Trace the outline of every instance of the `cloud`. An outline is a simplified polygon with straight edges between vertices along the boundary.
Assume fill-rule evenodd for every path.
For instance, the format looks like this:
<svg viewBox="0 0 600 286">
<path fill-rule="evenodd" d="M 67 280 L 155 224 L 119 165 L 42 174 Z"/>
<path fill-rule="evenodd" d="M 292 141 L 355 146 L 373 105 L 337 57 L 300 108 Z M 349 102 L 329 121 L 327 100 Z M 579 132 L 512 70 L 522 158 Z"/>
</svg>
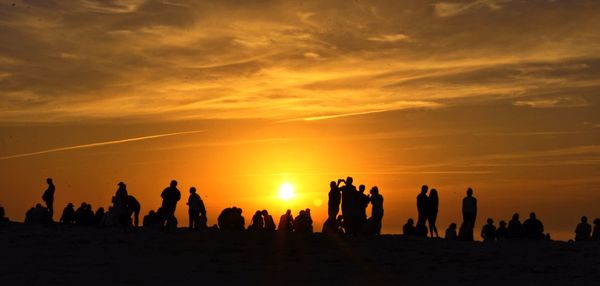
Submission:
<svg viewBox="0 0 600 286">
<path fill-rule="evenodd" d="M 512 1 L 510 0 L 465 0 L 467 1 L 451 2 L 442 2 L 434 3 L 434 11 L 437 16 L 442 17 L 449 17 L 461 14 L 466 12 L 470 10 L 482 8 L 487 8 L 491 10 L 497 10 L 502 8 L 502 4 Z"/>
<path fill-rule="evenodd" d="M 388 35 L 382 35 L 370 37 L 368 39 L 369 41 L 382 42 L 386 42 L 390 43 L 407 41 L 411 40 L 409 39 L 411 38 L 404 34 L 392 34 Z"/>
<path fill-rule="evenodd" d="M 514 106 L 536 108 L 560 108 L 583 107 L 588 106 L 591 104 L 583 98 L 577 97 L 562 96 L 560 97 L 525 100 L 514 101 L 513 104 Z"/>
</svg>

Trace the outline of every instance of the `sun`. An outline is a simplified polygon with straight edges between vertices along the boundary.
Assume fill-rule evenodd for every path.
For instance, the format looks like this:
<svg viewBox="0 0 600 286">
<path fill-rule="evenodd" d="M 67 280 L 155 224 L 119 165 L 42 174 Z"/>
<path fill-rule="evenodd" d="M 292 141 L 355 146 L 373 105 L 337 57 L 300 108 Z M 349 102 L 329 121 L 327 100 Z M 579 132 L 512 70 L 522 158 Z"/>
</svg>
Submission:
<svg viewBox="0 0 600 286">
<path fill-rule="evenodd" d="M 294 187 L 289 183 L 284 183 L 280 186 L 279 191 L 279 198 L 283 200 L 288 200 L 293 199 L 296 195 L 294 191 Z"/>
</svg>

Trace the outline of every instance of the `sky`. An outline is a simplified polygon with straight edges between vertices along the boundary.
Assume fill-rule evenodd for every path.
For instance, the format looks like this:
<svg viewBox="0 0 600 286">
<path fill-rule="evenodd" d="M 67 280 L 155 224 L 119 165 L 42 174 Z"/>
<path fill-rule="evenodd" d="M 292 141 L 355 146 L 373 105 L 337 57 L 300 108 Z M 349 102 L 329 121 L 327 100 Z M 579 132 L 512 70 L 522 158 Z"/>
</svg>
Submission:
<svg viewBox="0 0 600 286">
<path fill-rule="evenodd" d="M 416 216 L 415 198 L 424 183 L 440 192 L 439 230 L 460 219 L 460 202 L 468 186 L 473 188 L 480 205 L 478 225 L 487 217 L 508 220 L 515 211 L 523 217 L 534 210 L 555 238 L 569 239 L 581 215 L 600 217 L 596 202 L 600 199 L 600 23 L 600 1 L 588 0 L 346 1 L 160 1 L 150 0 L 92 1 L 13 0 L 0 2 L 0 203 L 12 220 L 23 220 L 25 211 L 41 200 L 46 177 L 53 177 L 57 186 L 56 208 L 59 214 L 66 203 L 90 202 L 94 207 L 108 206 L 120 180 L 126 182 L 130 193 L 142 201 L 142 213 L 160 206 L 160 192 L 175 178 L 186 200 L 189 187 L 195 185 L 207 205 L 209 224 L 214 224 L 221 209 L 233 206 L 243 207 L 247 222 L 256 209 L 268 209 L 276 219 L 287 209 L 311 208 L 318 231 L 326 214 L 329 181 L 352 175 L 358 185 L 378 186 L 385 199 L 384 233 L 399 233 L 407 218 Z M 276 195 L 283 182 L 293 185 L 298 196 L 285 202 Z M 180 225 L 187 224 L 186 207 L 183 201 L 178 206 Z"/>
</svg>

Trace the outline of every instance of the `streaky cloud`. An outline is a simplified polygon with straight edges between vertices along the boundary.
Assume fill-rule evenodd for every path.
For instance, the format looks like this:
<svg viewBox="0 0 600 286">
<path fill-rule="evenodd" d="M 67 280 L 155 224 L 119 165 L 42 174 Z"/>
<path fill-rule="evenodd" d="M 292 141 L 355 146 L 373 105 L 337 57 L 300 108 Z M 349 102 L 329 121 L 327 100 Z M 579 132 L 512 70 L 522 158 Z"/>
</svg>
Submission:
<svg viewBox="0 0 600 286">
<path fill-rule="evenodd" d="M 79 145 L 63 147 L 49 149 L 40 151 L 25 153 L 18 154 L 1 157 L 0 156 L 0 160 L 5 160 L 26 157 L 51 153 L 65 151 L 98 147 L 120 144 L 153 139 L 175 136 L 180 135 L 200 133 L 204 132 L 204 130 L 197 130 L 193 131 L 189 131 L 169 133 L 138 137 L 116 140 L 100 142 Z"/>
</svg>

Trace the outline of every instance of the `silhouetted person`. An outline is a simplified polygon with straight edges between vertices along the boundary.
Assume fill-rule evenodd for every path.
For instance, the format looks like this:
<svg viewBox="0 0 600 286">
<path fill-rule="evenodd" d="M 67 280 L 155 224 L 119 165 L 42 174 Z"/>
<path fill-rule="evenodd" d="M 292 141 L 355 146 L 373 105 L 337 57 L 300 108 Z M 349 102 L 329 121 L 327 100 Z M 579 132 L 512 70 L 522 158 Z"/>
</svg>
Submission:
<svg viewBox="0 0 600 286">
<path fill-rule="evenodd" d="M 130 195 L 129 194 L 126 198 L 126 207 L 127 225 L 131 225 L 131 218 L 133 215 L 133 226 L 138 227 L 139 227 L 139 217 L 141 209 L 141 206 L 139 202 L 134 196 Z"/>
<path fill-rule="evenodd" d="M 105 214 L 105 210 L 103 207 L 99 207 L 94 216 L 94 223 L 92 223 L 96 226 L 100 226 L 103 218 Z"/>
<path fill-rule="evenodd" d="M 370 200 L 368 195 L 366 194 L 365 193 L 366 189 L 366 185 L 360 185 L 359 188 L 358 198 L 360 210 L 359 215 L 359 220 L 357 224 L 357 230 L 362 230 L 367 220 L 367 208 L 369 204 Z"/>
<path fill-rule="evenodd" d="M 71 225 L 75 223 L 76 218 L 76 214 L 73 203 L 68 203 L 66 207 L 64 208 L 59 222 L 63 224 Z"/>
<path fill-rule="evenodd" d="M 126 188 L 126 184 L 123 182 L 118 182 L 118 188 L 113 199 L 113 213 L 119 225 L 124 226 L 129 225 L 130 216 L 128 216 L 127 203 L 128 193 Z"/>
<path fill-rule="evenodd" d="M 157 211 L 151 210 L 150 210 L 147 215 L 144 216 L 143 221 L 143 227 L 146 228 L 156 228 L 160 225 L 161 215 L 156 212 Z"/>
<path fill-rule="evenodd" d="M 340 215 L 335 219 L 331 220 L 333 219 L 328 218 L 324 223 L 322 231 L 323 234 L 332 235 L 342 235 L 344 234 L 343 227 L 343 217 L 344 216 Z"/>
<path fill-rule="evenodd" d="M 308 207 L 306 210 L 305 208 L 305 213 L 306 219 L 308 226 L 308 232 L 313 233 L 313 222 L 311 214 L 311 211 Z"/>
<path fill-rule="evenodd" d="M 172 180 L 169 187 L 165 188 L 161 194 L 162 199 L 163 199 L 161 208 L 162 210 L 162 216 L 160 224 L 161 228 L 165 229 L 172 228 L 175 224 L 176 220 L 175 215 L 176 206 L 181 197 L 181 193 L 177 188 L 177 181 Z"/>
<path fill-rule="evenodd" d="M 588 218 L 584 215 L 581 219 L 581 221 L 577 226 L 575 230 L 575 240 L 578 241 L 586 241 L 591 239 L 592 230 L 592 226 L 588 223 Z"/>
<path fill-rule="evenodd" d="M 414 220 L 411 218 L 409 218 L 403 227 L 403 235 L 408 236 L 413 236 L 416 234 L 416 230 L 414 224 Z"/>
<path fill-rule="evenodd" d="M 424 225 L 427 219 L 427 212 L 428 200 L 427 193 L 429 188 L 426 184 L 421 187 L 421 191 L 419 194 L 416 199 L 417 203 L 417 208 L 418 214 L 417 225 Z"/>
<path fill-rule="evenodd" d="M 294 232 L 299 233 L 312 233 L 312 220 L 309 215 L 305 210 L 301 210 L 294 220 L 293 222 Z"/>
<path fill-rule="evenodd" d="M 294 220 L 293 216 L 292 215 L 291 210 L 288 209 L 285 214 L 283 214 L 280 218 L 277 230 L 281 232 L 286 233 L 293 232 L 294 228 L 293 220 Z"/>
<path fill-rule="evenodd" d="M 473 197 L 473 190 L 469 187 L 467 191 L 467 196 L 463 199 L 462 206 L 463 222 L 470 226 L 472 228 L 476 227 L 475 226 L 477 211 L 477 201 L 475 197 Z"/>
<path fill-rule="evenodd" d="M 344 227 L 346 231 L 346 234 L 355 235 L 359 231 L 360 219 L 361 216 L 360 211 L 360 198 L 359 193 L 357 189 L 353 184 L 353 177 L 347 177 L 346 180 L 341 180 L 345 185 L 340 188 L 342 196 L 342 201 L 341 206 L 342 210 L 342 214 L 344 218 Z"/>
<path fill-rule="evenodd" d="M 599 241 L 600 241 L 600 219 L 598 218 L 597 217 L 594 221 L 594 227 L 592 235 L 592 240 Z"/>
<path fill-rule="evenodd" d="M 338 180 L 338 182 L 332 181 L 330 183 L 330 190 L 328 194 L 329 199 L 328 202 L 328 218 L 332 218 L 334 221 L 339 211 L 341 200 L 341 192 L 339 186 L 339 185 L 342 181 L 343 180 Z"/>
<path fill-rule="evenodd" d="M 276 229 L 276 225 L 275 225 L 273 217 L 269 214 L 267 210 L 263 210 L 261 213 L 263 217 L 265 226 L 265 231 L 270 232 L 274 232 Z"/>
<path fill-rule="evenodd" d="M 438 216 L 439 202 L 438 193 L 436 189 L 431 189 L 430 192 L 429 196 L 427 200 L 427 205 L 426 209 L 427 213 L 427 219 L 429 226 L 430 236 L 433 237 L 435 233 L 435 238 L 439 238 L 438 231 L 436 226 L 437 214 Z"/>
<path fill-rule="evenodd" d="M 451 223 L 445 232 L 445 239 L 450 240 L 456 240 L 457 238 L 457 227 L 456 223 Z"/>
<path fill-rule="evenodd" d="M 251 225 L 248 226 L 248 230 L 253 231 L 263 231 L 265 228 L 265 222 L 261 211 L 259 210 L 257 210 L 253 216 Z"/>
<path fill-rule="evenodd" d="M 487 220 L 487 224 L 482 227 L 481 233 L 481 237 L 482 237 L 484 241 L 492 241 L 496 239 L 496 233 L 497 229 L 494 225 L 493 219 L 489 218 Z"/>
<path fill-rule="evenodd" d="M 29 210 L 26 215 L 26 222 L 33 224 L 44 224 L 51 223 L 51 220 L 49 210 L 38 203 L 35 207 Z"/>
<path fill-rule="evenodd" d="M 468 223 L 462 223 L 459 229 L 458 238 L 458 239 L 462 241 L 472 241 L 474 240 L 473 229 Z"/>
<path fill-rule="evenodd" d="M 370 191 L 370 202 L 372 206 L 371 211 L 371 216 L 373 224 L 375 234 L 380 235 L 382 226 L 382 220 L 384 213 L 383 204 L 384 200 L 383 196 L 379 194 L 378 186 L 374 186 Z"/>
<path fill-rule="evenodd" d="M 201 214 L 206 212 L 202 201 L 200 197 L 196 192 L 196 187 L 191 187 L 189 191 L 190 193 L 187 204 L 188 205 L 189 223 L 189 231 L 195 230 L 196 231 L 200 229 L 200 219 Z"/>
<path fill-rule="evenodd" d="M 499 226 L 496 232 L 497 239 L 500 240 L 508 239 L 509 235 L 509 232 L 507 227 L 507 223 L 503 220 L 501 220 L 499 224 Z"/>
<path fill-rule="evenodd" d="M 242 214 L 242 209 L 238 208 L 234 206 L 235 207 L 224 209 L 221 213 L 217 219 L 218 223 L 219 229 L 229 231 L 240 231 L 245 229 L 245 220 Z"/>
<path fill-rule="evenodd" d="M 523 238 L 525 235 L 523 227 L 519 219 L 519 215 L 520 214 L 517 213 L 513 214 L 512 218 L 509 222 L 508 229 L 508 236 L 510 239 L 519 238 Z"/>
<path fill-rule="evenodd" d="M 530 218 L 524 221 L 523 226 L 524 232 L 527 238 L 532 239 L 538 239 L 540 240 L 545 238 L 545 236 L 543 232 L 544 230 L 543 224 L 537 219 L 536 214 L 532 212 L 530 215 Z"/>
<path fill-rule="evenodd" d="M 55 186 L 53 182 L 52 178 L 48 178 L 47 177 L 46 182 L 48 186 L 46 190 L 45 190 L 43 194 L 42 199 L 45 203 L 50 215 L 50 220 L 52 220 L 54 211 L 53 207 L 55 191 Z"/>
<path fill-rule="evenodd" d="M 1 207 L 0 205 L 0 222 L 9 222 L 9 220 L 6 216 L 5 218 L 5 211 L 4 207 Z"/>
</svg>

